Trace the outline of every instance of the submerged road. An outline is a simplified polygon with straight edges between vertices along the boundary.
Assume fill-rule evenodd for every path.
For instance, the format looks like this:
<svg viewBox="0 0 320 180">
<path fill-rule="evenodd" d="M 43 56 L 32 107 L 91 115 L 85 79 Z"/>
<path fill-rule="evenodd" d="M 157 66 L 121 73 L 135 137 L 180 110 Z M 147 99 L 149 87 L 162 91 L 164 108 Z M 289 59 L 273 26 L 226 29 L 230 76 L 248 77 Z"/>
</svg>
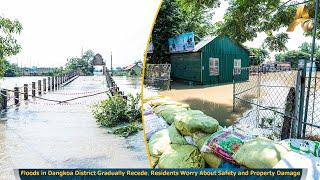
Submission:
<svg viewBox="0 0 320 180">
<path fill-rule="evenodd" d="M 107 98 L 106 94 L 99 95 L 76 100 L 68 103 L 59 105 L 53 102 L 44 101 L 38 99 L 33 101 L 27 102 L 22 101 L 21 105 L 17 108 L 13 107 L 3 114 L 0 121 L 0 179 L 13 179 L 13 169 L 22 168 L 140 168 L 149 167 L 143 139 L 143 133 L 141 132 L 128 138 L 124 138 L 110 134 L 106 128 L 99 127 L 92 115 L 91 109 L 93 104 L 103 99 Z M 105 77 L 101 76 L 81 77 L 65 87 L 57 91 L 48 93 L 41 96 L 48 99 L 65 100 L 95 92 L 100 92 L 106 89 Z M 128 93 L 129 90 L 134 93 L 139 91 L 139 85 L 140 81 L 123 78 L 115 79 L 117 84 Z"/>
</svg>

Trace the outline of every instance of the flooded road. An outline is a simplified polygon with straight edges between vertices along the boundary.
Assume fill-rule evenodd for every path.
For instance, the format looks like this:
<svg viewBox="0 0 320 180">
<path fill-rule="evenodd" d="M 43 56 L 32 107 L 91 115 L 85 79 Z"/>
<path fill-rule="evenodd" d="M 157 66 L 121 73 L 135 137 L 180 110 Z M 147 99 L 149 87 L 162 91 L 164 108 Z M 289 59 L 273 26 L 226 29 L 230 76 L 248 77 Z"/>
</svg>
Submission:
<svg viewBox="0 0 320 180">
<path fill-rule="evenodd" d="M 108 134 L 107 129 L 100 127 L 97 124 L 91 113 L 91 106 L 96 103 L 107 97 L 105 93 L 98 95 L 79 99 L 62 104 L 36 99 L 32 99 L 28 102 L 22 101 L 20 107 L 7 109 L 9 110 L 2 115 L 0 122 L 0 179 L 13 179 L 13 169 L 18 168 L 138 168 L 149 167 L 143 139 L 143 133 L 141 132 L 128 138 L 119 137 L 112 134 Z M 65 100 L 81 96 L 104 91 L 107 89 L 104 76 L 92 76 L 90 77 L 80 77 L 68 85 L 55 92 L 49 92 L 41 97 L 56 100 Z M 140 91 L 140 80 L 114 77 L 114 79 L 122 91 L 135 93 Z"/>
</svg>

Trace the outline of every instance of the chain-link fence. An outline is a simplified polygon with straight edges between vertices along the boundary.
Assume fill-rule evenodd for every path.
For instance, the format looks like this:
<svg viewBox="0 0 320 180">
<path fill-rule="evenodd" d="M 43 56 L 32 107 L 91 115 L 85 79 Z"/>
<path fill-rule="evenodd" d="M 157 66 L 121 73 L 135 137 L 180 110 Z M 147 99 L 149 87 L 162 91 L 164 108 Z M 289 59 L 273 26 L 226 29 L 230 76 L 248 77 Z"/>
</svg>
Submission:
<svg viewBox="0 0 320 180">
<path fill-rule="evenodd" d="M 299 112 L 303 112 L 299 108 L 299 102 L 300 98 L 297 98 L 296 94 L 300 94 L 299 89 L 297 89 L 297 83 L 299 83 L 298 74 L 299 71 L 288 68 L 269 68 L 268 70 L 257 67 L 252 67 L 248 68 L 243 68 L 235 70 L 234 77 L 234 111 L 244 115 L 238 120 L 236 125 L 246 128 L 251 132 L 266 136 L 273 139 L 285 139 L 294 136 L 296 132 L 291 130 L 293 128 L 297 128 L 296 122 L 297 124 Z M 249 78 L 243 79 L 241 75 L 239 75 L 245 73 L 249 74 Z"/>
<path fill-rule="evenodd" d="M 169 90 L 171 81 L 170 76 L 171 68 L 171 64 L 147 64 L 146 67 L 145 72 L 145 76 L 144 85 L 153 87 L 154 88 L 162 90 Z"/>
</svg>

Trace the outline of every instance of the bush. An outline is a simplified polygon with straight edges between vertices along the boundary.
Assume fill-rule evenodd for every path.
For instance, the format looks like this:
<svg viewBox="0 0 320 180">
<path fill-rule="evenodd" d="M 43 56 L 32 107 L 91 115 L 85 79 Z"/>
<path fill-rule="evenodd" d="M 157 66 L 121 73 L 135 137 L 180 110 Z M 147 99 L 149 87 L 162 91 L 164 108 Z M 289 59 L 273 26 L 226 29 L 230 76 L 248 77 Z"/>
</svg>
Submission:
<svg viewBox="0 0 320 180">
<path fill-rule="evenodd" d="M 143 129 L 136 123 L 131 123 L 126 125 L 118 127 L 117 127 L 113 129 L 112 133 L 115 134 L 119 135 L 123 137 L 127 137 Z"/>
<path fill-rule="evenodd" d="M 140 122 L 142 121 L 141 116 L 140 95 L 138 93 L 136 96 L 130 95 L 128 95 L 128 99 L 127 101 L 121 97 L 117 95 L 113 96 L 109 95 L 108 99 L 104 100 L 101 102 L 95 105 L 94 106 L 93 110 L 93 114 L 99 124 L 106 127 L 114 127 L 123 124 L 136 122 Z"/>
</svg>

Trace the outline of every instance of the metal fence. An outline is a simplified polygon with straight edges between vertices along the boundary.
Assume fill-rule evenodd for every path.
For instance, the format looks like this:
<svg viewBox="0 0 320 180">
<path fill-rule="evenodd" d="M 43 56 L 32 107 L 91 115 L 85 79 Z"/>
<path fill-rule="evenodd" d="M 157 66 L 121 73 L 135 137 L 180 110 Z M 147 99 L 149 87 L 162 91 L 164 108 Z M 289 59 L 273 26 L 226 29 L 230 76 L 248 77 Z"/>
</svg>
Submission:
<svg viewBox="0 0 320 180">
<path fill-rule="evenodd" d="M 281 68 L 265 69 L 257 67 L 250 67 L 234 70 L 234 81 L 233 96 L 234 100 L 233 107 L 234 112 L 238 113 L 242 117 L 237 120 L 236 125 L 245 128 L 249 131 L 254 133 L 261 134 L 273 139 L 284 139 L 292 137 L 299 138 L 307 138 L 312 139 L 319 137 L 320 133 L 320 85 L 316 82 L 320 82 L 320 78 L 318 78 L 316 73 L 312 74 L 310 88 L 308 86 L 306 68 L 297 70 Z M 306 103 L 306 95 L 309 90 L 311 96 Z M 244 78 L 243 74 L 248 74 L 248 78 Z"/>
<path fill-rule="evenodd" d="M 145 77 L 144 84 L 144 85 L 158 89 L 165 90 L 169 90 L 171 85 L 171 80 L 170 76 L 171 70 L 171 64 L 147 64 L 146 67 L 145 74 L 144 79 Z"/>
</svg>

